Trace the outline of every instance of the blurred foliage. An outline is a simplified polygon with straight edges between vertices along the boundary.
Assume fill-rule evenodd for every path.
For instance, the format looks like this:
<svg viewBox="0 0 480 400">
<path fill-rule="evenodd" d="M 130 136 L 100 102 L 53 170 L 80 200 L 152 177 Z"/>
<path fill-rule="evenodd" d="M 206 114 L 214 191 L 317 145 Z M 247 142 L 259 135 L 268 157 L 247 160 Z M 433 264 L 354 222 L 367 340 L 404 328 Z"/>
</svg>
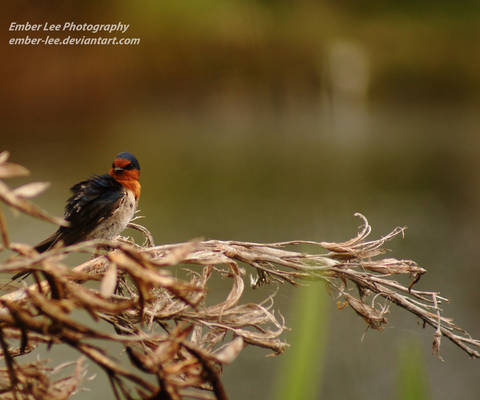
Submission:
<svg viewBox="0 0 480 400">
<path fill-rule="evenodd" d="M 326 304 L 329 300 L 322 285 L 313 282 L 310 286 L 302 288 L 295 294 L 296 300 L 290 305 L 293 323 L 290 338 L 291 351 L 287 352 L 280 365 L 275 392 L 274 399 L 281 400 L 310 399 L 319 398 L 326 355 L 326 339 L 329 315 Z"/>
<path fill-rule="evenodd" d="M 143 39 L 140 47 L 31 48 L 25 47 L 8 48 L 10 62 L 1 67 L 5 81 L 6 96 L 2 98 L 2 113 L 6 120 L 14 121 L 18 116 L 18 104 L 29 119 L 67 119 L 78 113 L 90 119 L 151 103 L 168 110 L 195 107 L 214 111 L 216 107 L 230 101 L 236 106 L 247 103 L 254 109 L 259 106 L 282 112 L 290 108 L 292 101 L 302 106 L 316 103 L 328 89 L 329 82 L 326 76 L 329 50 L 339 39 L 353 43 L 367 55 L 372 67 L 369 89 L 369 102 L 411 103 L 478 102 L 480 89 L 480 55 L 475 49 L 480 38 L 478 2 L 392 2 L 369 1 L 360 3 L 353 1 L 279 1 L 201 0 L 160 2 L 149 0 L 139 5 L 130 1 L 108 2 L 67 2 L 55 8 L 50 3 L 10 2 L 6 10 L 19 21 L 25 20 L 61 22 L 72 19 L 78 21 L 124 21 L 131 25 L 126 34 Z M 2 33 L 5 43 L 12 34 L 5 29 Z"/>
<path fill-rule="evenodd" d="M 425 370 L 425 365 L 422 354 L 421 348 L 418 342 L 412 340 L 412 341 L 403 344 L 399 351 L 398 364 L 398 374 L 397 383 L 398 391 L 397 400 L 427 400 L 431 398 L 429 394 L 429 385 L 427 376 Z"/>
</svg>

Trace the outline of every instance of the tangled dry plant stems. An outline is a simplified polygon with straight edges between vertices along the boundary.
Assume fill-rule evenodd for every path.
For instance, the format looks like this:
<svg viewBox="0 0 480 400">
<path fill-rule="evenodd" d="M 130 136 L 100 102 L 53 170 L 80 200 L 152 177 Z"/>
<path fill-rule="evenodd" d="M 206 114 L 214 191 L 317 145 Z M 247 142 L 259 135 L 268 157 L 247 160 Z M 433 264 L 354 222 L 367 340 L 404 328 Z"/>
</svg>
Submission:
<svg viewBox="0 0 480 400">
<path fill-rule="evenodd" d="M 433 351 L 439 356 L 441 337 L 446 337 L 473 358 L 478 358 L 480 343 L 442 314 L 441 305 L 448 300 L 437 292 L 414 289 L 414 285 L 426 271 L 413 261 L 381 257 L 385 252 L 384 243 L 404 233 L 404 228 L 396 228 L 389 234 L 376 240 L 368 240 L 372 228 L 361 214 L 362 226 L 356 237 L 343 243 L 296 241 L 269 244 L 213 240 L 164 245 L 155 245 L 147 229 L 135 223 L 129 226 L 144 233 L 145 242 L 142 246 L 122 238 L 112 241 L 94 240 L 38 254 L 31 246 L 10 242 L 3 215 L 0 211 L 1 251 L 17 253 L 1 262 L 0 271 L 7 272 L 34 271 L 35 284 L 14 290 L 0 297 L 0 346 L 5 368 L 0 371 L 0 399 L 68 399 L 86 377 L 85 356 L 107 373 L 116 399 L 227 399 L 220 376 L 224 365 L 232 363 L 246 345 L 268 348 L 274 354 L 281 354 L 289 345 L 281 338 L 286 326 L 282 316 L 274 311 L 273 294 L 260 304 L 242 302 L 247 267 L 254 273 L 250 277 L 250 287 L 283 283 L 293 284 L 305 280 L 321 280 L 338 299 L 338 308 L 349 306 L 373 329 L 382 330 L 386 324 L 389 305 L 393 303 L 419 318 L 434 329 Z M 54 374 L 68 365 L 50 369 L 44 361 L 21 364 L 18 357 L 33 351 L 41 343 L 49 346 L 68 345 L 83 356 L 73 363 L 74 371 L 62 379 L 52 380 Z M 28 200 L 46 188 L 45 183 L 32 183 L 13 190 L 0 180 L 0 199 L 10 207 L 34 217 L 58 224 L 64 221 L 50 216 Z M 231 288 L 226 298 L 217 304 L 207 305 L 208 282 L 216 274 L 231 280 Z M 0 153 L 0 179 L 26 174 L 26 168 L 7 162 L 8 152 Z M 79 252 L 92 254 L 90 260 L 71 269 L 64 264 L 66 255 Z M 42 273 L 48 273 L 58 287 L 61 299 L 53 299 L 49 296 L 51 281 L 42 280 Z M 171 269 L 179 265 L 188 266 L 190 275 L 185 279 L 176 278 Z M 112 354 L 115 343 L 123 348 L 128 367 Z M 410 285 L 405 286 L 394 279 L 400 276 L 410 276 Z M 90 315 L 90 320 L 79 319 L 75 310 L 84 310 Z M 316 249 L 312 254 L 301 251 L 306 245 Z"/>
</svg>

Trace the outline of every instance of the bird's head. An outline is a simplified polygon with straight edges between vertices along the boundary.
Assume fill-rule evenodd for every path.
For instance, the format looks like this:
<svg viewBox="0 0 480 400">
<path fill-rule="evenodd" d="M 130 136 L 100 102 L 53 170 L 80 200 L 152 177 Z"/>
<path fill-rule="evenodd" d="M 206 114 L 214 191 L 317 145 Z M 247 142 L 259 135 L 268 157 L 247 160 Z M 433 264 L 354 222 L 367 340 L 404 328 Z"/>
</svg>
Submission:
<svg viewBox="0 0 480 400">
<path fill-rule="evenodd" d="M 112 167 L 109 172 L 109 175 L 113 177 L 116 181 L 120 183 L 124 186 L 134 191 L 137 198 L 139 195 L 139 190 L 134 189 L 139 186 L 138 182 L 140 174 L 140 166 L 136 158 L 130 153 L 126 152 L 121 153 L 117 154 L 112 164 Z"/>
</svg>

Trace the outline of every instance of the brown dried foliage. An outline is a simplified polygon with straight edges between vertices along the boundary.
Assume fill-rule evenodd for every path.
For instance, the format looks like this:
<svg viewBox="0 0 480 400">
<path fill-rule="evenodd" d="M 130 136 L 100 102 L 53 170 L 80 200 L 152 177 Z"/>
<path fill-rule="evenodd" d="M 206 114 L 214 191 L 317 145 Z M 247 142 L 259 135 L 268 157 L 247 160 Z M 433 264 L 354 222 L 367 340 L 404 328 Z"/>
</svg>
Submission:
<svg viewBox="0 0 480 400">
<path fill-rule="evenodd" d="M 268 244 L 212 240 L 155 246 L 148 229 L 133 223 L 130 227 L 144 233 L 146 240 L 142 246 L 125 239 L 110 241 L 90 241 L 37 254 L 29 245 L 10 242 L 3 216 L 0 211 L 0 231 L 4 250 L 14 251 L 16 255 L 1 262 L 0 269 L 4 272 L 34 271 L 35 284 L 14 290 L 0 297 L 0 349 L 6 368 L 0 371 L 0 399 L 66 399 L 76 390 L 86 373 L 81 358 L 77 361 L 74 373 L 63 379 L 50 381 L 53 371 L 43 362 L 20 364 L 18 357 L 33 350 L 41 343 L 51 346 L 66 344 L 99 366 L 107 374 L 116 398 L 171 399 L 227 399 L 220 377 L 223 366 L 232 363 L 246 345 L 262 347 L 280 355 L 288 346 L 281 336 L 286 328 L 283 318 L 273 311 L 273 295 L 260 304 L 242 302 L 245 286 L 244 264 L 256 274 L 249 279 L 252 286 L 286 283 L 293 284 L 306 279 L 323 280 L 332 294 L 342 299 L 341 308 L 349 305 L 372 329 L 381 330 L 387 323 L 388 304 L 393 303 L 413 314 L 434 328 L 434 351 L 439 355 L 441 337 L 446 337 L 472 357 L 478 359 L 480 343 L 442 314 L 440 305 L 448 300 L 435 292 L 417 290 L 412 287 L 426 271 L 412 261 L 378 257 L 385 253 L 384 243 L 405 232 L 402 227 L 377 240 L 367 241 L 371 229 L 366 219 L 359 214 L 363 224 L 358 236 L 344 243 L 297 241 Z M 32 216 L 56 223 L 64 223 L 61 219 L 50 216 L 26 199 L 39 193 L 48 185 L 33 183 L 13 190 L 0 180 L 0 199 L 10 207 Z M 208 283 L 214 274 L 231 280 L 231 288 L 226 298 L 217 304 L 207 305 Z M 26 174 L 26 168 L 7 162 L 8 152 L 0 153 L 0 179 Z M 78 252 L 91 253 L 94 258 L 71 269 L 62 262 L 66 255 Z M 128 367 L 111 354 L 101 342 L 115 344 L 123 348 Z M 49 294 L 52 282 L 41 280 L 41 272 L 49 273 L 62 296 L 54 300 Z M 188 266 L 190 273 L 187 279 L 176 278 L 172 271 L 177 265 Z M 392 278 L 403 275 L 410 276 L 410 285 L 406 287 Z M 310 245 L 317 249 L 313 254 L 290 249 Z M 92 320 L 79 319 L 73 310 L 85 310 Z"/>
</svg>

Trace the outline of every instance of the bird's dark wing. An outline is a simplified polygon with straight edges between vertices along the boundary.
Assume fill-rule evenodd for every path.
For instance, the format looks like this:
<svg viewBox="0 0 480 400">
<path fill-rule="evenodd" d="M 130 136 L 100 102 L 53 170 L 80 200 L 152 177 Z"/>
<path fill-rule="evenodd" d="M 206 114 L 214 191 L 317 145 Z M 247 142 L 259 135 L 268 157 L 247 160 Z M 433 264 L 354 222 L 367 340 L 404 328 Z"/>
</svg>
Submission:
<svg viewBox="0 0 480 400">
<path fill-rule="evenodd" d="M 95 176 L 88 180 L 80 182 L 71 188 L 73 194 L 68 200 L 65 209 L 65 220 L 69 222 L 69 226 L 65 227 L 61 227 L 53 234 L 35 246 L 36 250 L 41 253 L 50 249 L 55 246 L 58 242 L 62 241 L 64 245 L 70 245 L 85 240 L 86 236 L 104 219 L 108 218 L 118 206 L 124 192 L 121 185 L 106 173 L 105 175 Z M 12 280 L 26 277 L 32 272 L 28 271 L 23 271 L 13 276 Z"/>
<path fill-rule="evenodd" d="M 51 236 L 40 243 L 35 247 L 37 251 L 41 252 L 45 251 L 54 246 L 57 242 L 61 241 L 66 245 L 73 244 L 85 240 L 86 236 L 103 220 L 109 217 L 117 207 L 124 193 L 121 185 L 106 173 L 105 175 L 95 176 L 88 180 L 83 181 L 73 186 L 71 190 L 73 194 L 68 200 L 65 209 L 65 220 L 70 223 L 68 227 L 61 227 Z"/>
</svg>

